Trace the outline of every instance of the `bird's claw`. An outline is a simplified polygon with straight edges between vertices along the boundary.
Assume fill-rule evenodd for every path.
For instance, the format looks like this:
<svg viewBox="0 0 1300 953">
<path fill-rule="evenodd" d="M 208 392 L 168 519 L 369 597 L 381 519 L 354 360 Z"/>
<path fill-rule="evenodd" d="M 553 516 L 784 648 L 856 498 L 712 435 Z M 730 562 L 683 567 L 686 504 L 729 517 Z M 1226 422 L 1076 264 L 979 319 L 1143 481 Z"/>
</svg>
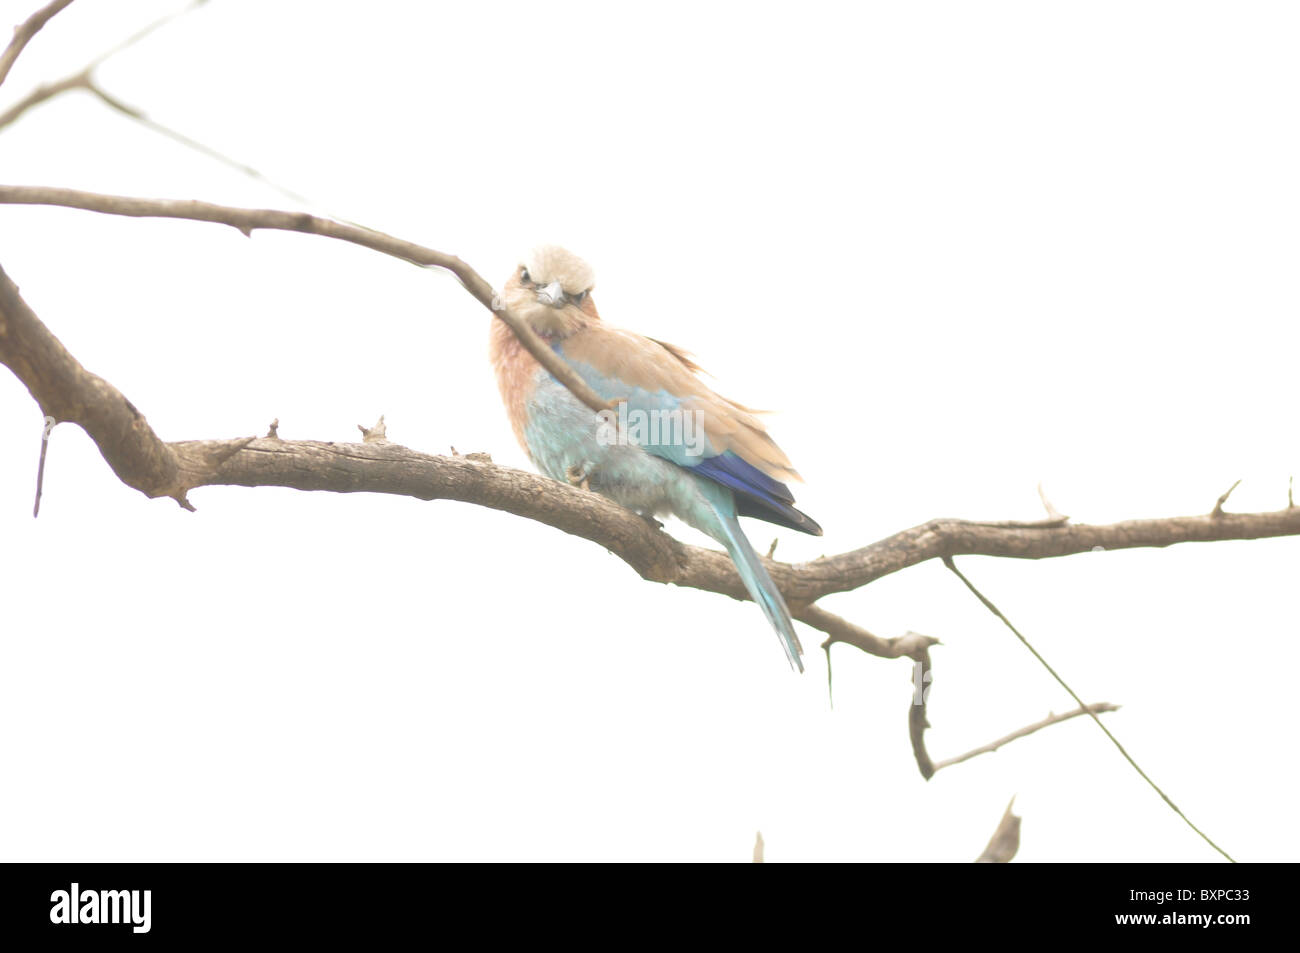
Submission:
<svg viewBox="0 0 1300 953">
<path fill-rule="evenodd" d="M 566 474 L 567 481 L 572 485 L 580 488 L 584 490 L 590 490 L 589 477 L 583 468 L 577 465 L 567 467 Z"/>
</svg>

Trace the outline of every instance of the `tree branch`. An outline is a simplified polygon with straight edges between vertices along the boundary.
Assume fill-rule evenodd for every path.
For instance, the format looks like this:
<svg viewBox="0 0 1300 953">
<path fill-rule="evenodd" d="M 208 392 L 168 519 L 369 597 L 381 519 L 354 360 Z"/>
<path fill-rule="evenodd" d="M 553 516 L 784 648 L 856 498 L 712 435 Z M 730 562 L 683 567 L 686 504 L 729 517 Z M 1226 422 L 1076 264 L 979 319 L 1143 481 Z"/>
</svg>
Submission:
<svg viewBox="0 0 1300 953">
<path fill-rule="evenodd" d="M 28 307 L 12 282 L 0 267 L 0 362 L 10 367 L 31 392 L 43 413 L 59 422 L 77 422 L 90 436 L 120 480 L 150 497 L 171 496 L 184 506 L 189 506 L 180 485 L 176 461 L 170 449 L 157 437 L 143 416 L 114 386 L 83 368 Z"/>
<path fill-rule="evenodd" d="M 1103 702 L 1077 708 L 1061 714 L 1052 714 L 1038 722 L 1023 727 L 990 743 L 971 750 L 963 754 L 933 764 L 931 775 L 943 768 L 964 762 L 984 753 L 990 753 L 1011 742 L 1027 736 L 1052 725 L 1084 715 L 1117 711 L 1121 706 Z"/>
<path fill-rule="evenodd" d="M 1093 551 L 1164 547 L 1179 543 L 1255 539 L 1300 535 L 1300 506 L 1275 511 L 1130 520 L 1111 524 L 982 522 L 943 518 L 932 520 L 860 549 L 799 566 L 799 579 L 773 574 L 784 591 L 787 581 L 792 585 L 790 599 L 809 601 L 831 593 L 851 590 L 898 571 L 932 559 L 968 555 L 980 555 L 1027 559 L 1052 558 Z"/>
<path fill-rule="evenodd" d="M 0 56 L 0 85 L 4 82 L 14 64 L 27 44 L 45 25 L 52 18 L 71 4 L 72 0 L 55 0 L 30 16 L 25 22 L 15 27 L 13 38 Z"/>
<path fill-rule="evenodd" d="M 166 15 L 151 23 L 94 58 L 80 70 L 59 80 L 38 86 L 12 106 L 0 114 L 0 130 L 10 124 L 28 110 L 62 93 L 78 89 L 86 90 L 96 95 L 107 105 L 166 134 L 172 134 L 170 130 L 158 126 L 113 98 L 98 85 L 94 78 L 94 72 L 103 62 L 137 43 L 158 29 L 204 4 L 208 0 L 195 0 L 185 8 Z M 200 144 L 187 141 L 185 144 L 195 148 L 202 148 Z"/>
<path fill-rule="evenodd" d="M 681 543 L 636 514 L 594 493 L 478 459 L 426 455 L 392 443 L 342 444 L 246 437 L 233 440 L 163 442 L 129 400 L 108 382 L 84 369 L 30 310 L 0 268 L 0 358 L 28 388 L 45 415 L 83 426 L 120 480 L 150 497 L 170 497 L 189 509 L 188 490 L 207 485 L 280 486 L 308 490 L 391 493 L 425 499 L 452 499 L 483 505 L 542 522 L 604 546 L 648 580 L 711 591 L 744 600 L 749 597 L 730 559 L 721 552 Z M 1104 525 L 984 523 L 950 519 L 932 521 L 847 553 L 798 564 L 769 561 L 767 565 L 796 618 L 830 636 L 828 644 L 843 641 L 879 658 L 920 657 L 935 640 L 910 633 L 898 639 L 883 639 L 813 603 L 826 594 L 856 589 L 880 577 L 927 560 L 961 554 L 1045 558 L 1093 550 L 1169 545 L 1180 542 L 1300 535 L 1300 506 L 1275 512 L 1144 520 Z"/>
<path fill-rule="evenodd" d="M 971 554 L 1031 559 L 1055 557 L 1091 551 L 1166 546 L 1182 542 L 1264 538 L 1300 534 L 1300 507 L 1272 512 L 1244 514 L 1218 512 L 1213 515 L 1137 520 L 1104 525 L 1073 524 L 1060 518 L 1028 523 L 934 519 L 863 548 L 801 565 L 773 563 L 772 574 L 799 619 L 798 605 L 807 605 L 828 594 L 853 590 L 884 576 L 931 559 Z M 413 263 L 441 267 L 453 273 L 476 299 L 490 309 L 500 305 L 490 285 L 460 259 L 376 231 L 295 212 L 226 207 L 203 202 L 120 197 L 59 188 L 0 186 L 0 204 L 35 204 L 68 207 L 126 216 L 177 218 L 226 224 L 248 234 L 259 228 L 304 232 L 351 242 Z M 494 310 L 544 366 L 594 409 L 607 406 L 522 320 L 505 310 Z M 679 571 L 663 573 L 661 564 L 652 560 L 659 581 L 690 579 L 700 587 L 745 599 L 744 591 L 725 557 L 714 559 L 688 557 Z"/>
<path fill-rule="evenodd" d="M 89 72 L 82 71 L 68 76 L 56 82 L 41 84 L 0 114 L 0 129 L 6 127 L 28 110 L 45 101 L 63 93 L 76 89 L 92 90 Z"/>
<path fill-rule="evenodd" d="M 575 396 L 594 411 L 606 410 L 611 404 L 595 393 L 524 321 L 507 309 L 490 284 L 461 259 L 361 226 L 342 223 L 301 212 L 230 207 L 189 200 L 144 199 L 46 187 L 0 186 L 0 204 L 51 205 L 132 217 L 154 217 L 184 219 L 230 225 L 249 237 L 255 229 L 271 229 L 313 234 L 353 243 L 422 266 L 434 266 L 450 271 L 476 300 L 507 324 L 528 352 Z"/>
<path fill-rule="evenodd" d="M 202 441 L 163 445 L 129 401 L 101 379 L 85 371 L 30 312 L 7 279 L 0 283 L 0 314 L 11 314 L 12 333 L 0 342 L 0 357 L 28 386 L 46 414 L 83 425 L 121 480 L 152 497 L 169 496 L 188 507 L 187 490 L 212 483 L 296 486 L 301 489 L 394 492 L 426 498 L 455 498 L 508 510 L 599 542 L 647 578 L 748 599 L 730 560 L 721 553 L 679 543 L 617 505 L 559 483 L 497 467 L 487 469 L 459 458 L 430 457 L 393 446 L 367 449 L 397 457 L 360 456 L 340 445 L 257 441 Z M 1176 543 L 1300 535 L 1300 508 L 1249 514 L 1225 513 L 1219 503 L 1211 514 L 1094 525 L 1074 524 L 1059 516 L 1031 523 L 935 519 L 856 550 L 802 564 L 769 563 L 770 571 L 796 618 L 867 653 L 885 658 L 916 657 L 927 648 L 911 640 L 885 640 L 813 604 L 828 594 L 856 589 L 884 576 L 931 559 L 969 554 L 1036 559 L 1100 550 L 1168 546 Z M 473 297 L 510 325 L 529 351 L 594 410 L 607 406 L 529 327 L 502 307 L 491 286 L 462 260 L 370 229 L 297 212 L 227 207 L 204 202 L 133 198 L 45 187 L 0 186 L 0 203 L 53 205 L 126 216 L 175 218 L 226 224 L 248 234 L 259 228 L 304 232 L 346 241 L 417 264 L 444 268 L 457 277 Z M 479 466 L 471 480 L 463 467 Z"/>
</svg>

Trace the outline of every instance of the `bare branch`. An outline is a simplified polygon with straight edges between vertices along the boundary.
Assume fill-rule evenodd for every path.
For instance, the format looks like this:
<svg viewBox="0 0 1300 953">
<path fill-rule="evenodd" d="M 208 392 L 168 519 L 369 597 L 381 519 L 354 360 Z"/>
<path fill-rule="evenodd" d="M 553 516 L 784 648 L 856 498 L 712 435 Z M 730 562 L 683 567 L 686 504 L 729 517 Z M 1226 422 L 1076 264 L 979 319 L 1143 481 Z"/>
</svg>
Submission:
<svg viewBox="0 0 1300 953">
<path fill-rule="evenodd" d="M 119 479 L 151 497 L 172 496 L 183 506 L 189 506 L 180 487 L 178 468 L 171 450 L 157 437 L 139 411 L 113 385 L 84 369 L 30 310 L 7 275 L 0 268 L 0 363 L 7 364 L 28 388 L 44 414 L 58 422 L 69 421 L 79 424 L 93 439 Z"/>
<path fill-rule="evenodd" d="M 0 130 L 13 122 L 21 115 L 31 108 L 62 93 L 77 89 L 91 89 L 89 75 L 83 71 L 69 76 L 59 81 L 38 86 L 21 99 L 0 114 Z"/>
<path fill-rule="evenodd" d="M 27 44 L 45 25 L 52 18 L 71 4 L 72 0 L 55 0 L 30 16 L 25 22 L 15 27 L 13 38 L 0 56 L 0 85 L 4 82 L 14 64 Z"/>
<path fill-rule="evenodd" d="M 257 169 L 193 138 L 171 127 L 158 122 L 140 109 L 107 92 L 93 77 L 86 75 L 81 85 L 108 107 L 146 128 L 200 154 L 212 159 L 249 177 L 278 192 L 290 200 L 311 207 L 319 205 L 307 197 L 275 181 Z M 4 117 L 0 115 L 0 129 L 5 124 Z"/>
<path fill-rule="evenodd" d="M 142 114 L 110 96 L 93 79 L 94 70 L 109 58 L 134 45 L 161 27 L 204 4 L 207 0 L 195 0 L 189 6 L 160 18 L 99 55 L 80 70 L 60 80 L 40 85 L 0 115 L 0 130 L 10 124 L 28 110 L 65 92 L 81 89 L 94 93 L 107 105 L 163 133 L 181 141 L 186 145 L 228 162 L 225 158 L 201 145 L 152 122 Z M 255 170 L 242 169 L 250 174 L 256 175 Z"/>
<path fill-rule="evenodd" d="M 1047 671 L 1067 692 L 1106 736 L 1129 764 L 1142 778 L 1191 829 L 1230 862 L 1235 862 L 1232 857 L 1191 821 L 1187 816 L 1138 764 L 1114 735 L 1100 719 L 1096 713 L 1088 708 L 1077 694 L 995 604 L 975 586 L 957 567 L 951 558 L 944 558 L 944 564 L 990 612 L 1004 624 Z"/>
<path fill-rule="evenodd" d="M 194 220 L 229 225 L 248 235 L 258 228 L 308 233 L 350 242 L 422 266 L 435 266 L 451 272 L 475 299 L 508 325 L 527 351 L 574 395 L 596 412 L 607 408 L 610 403 L 595 393 L 562 358 L 547 346 L 528 324 L 506 308 L 494 290 L 478 273 L 461 259 L 365 227 L 342 223 L 301 212 L 229 207 L 198 201 L 147 199 L 99 194 L 61 188 L 0 186 L 0 204 L 51 205 L 132 217 L 156 217 Z"/>
<path fill-rule="evenodd" d="M 112 385 L 83 368 L 33 314 L 0 269 L 0 358 L 26 385 L 46 415 L 83 426 L 121 481 L 152 497 L 168 496 L 189 507 L 188 490 L 205 485 L 279 486 L 308 490 L 393 493 L 424 499 L 454 499 L 507 511 L 591 540 L 614 553 L 647 580 L 712 591 L 745 601 L 749 597 L 730 559 L 724 553 L 681 543 L 647 520 L 601 496 L 541 476 L 495 465 L 483 455 L 441 457 L 419 453 L 392 443 L 335 444 L 270 438 L 165 443 L 156 436 L 141 413 Z M 1162 545 L 1195 540 L 1239 539 L 1300 534 L 1300 507 L 1275 512 L 1135 521 L 1104 526 L 979 523 L 938 519 L 845 554 L 801 564 L 767 563 L 795 618 L 831 636 L 827 645 L 843 641 L 879 658 L 919 657 L 935 640 L 913 634 L 885 640 L 813 603 L 827 593 L 850 590 L 917 563 L 955 553 L 1041 558 L 1087 551 L 1103 543 L 1108 548 Z"/>
<path fill-rule="evenodd" d="M 98 56 L 86 66 L 85 72 L 90 73 L 110 58 L 135 45 L 162 27 L 206 4 L 207 0 L 193 0 L 188 5 L 160 17 L 119 42 Z"/>
<path fill-rule="evenodd" d="M 934 675 L 927 645 L 915 657 L 913 668 L 913 695 L 909 708 L 909 737 L 913 751 L 914 759 L 924 779 L 928 781 L 933 775 L 936 769 L 925 746 L 925 732 L 930 726 L 928 719 L 928 697 Z"/>
<path fill-rule="evenodd" d="M 1077 708 L 1061 714 L 1051 714 L 1042 720 L 1019 729 L 995 741 L 952 758 L 945 759 L 934 764 L 933 771 L 964 762 L 979 755 L 993 752 L 1013 741 L 1027 736 L 1052 725 L 1069 720 L 1082 715 L 1117 711 L 1121 706 L 1103 702 Z"/>
<path fill-rule="evenodd" d="M 1265 538 L 1300 535 L 1300 506 L 1272 512 L 1156 518 L 1097 525 L 1077 523 L 992 523 L 950 519 L 935 519 L 854 551 L 790 567 L 778 563 L 771 573 L 789 601 L 810 602 L 831 593 L 851 590 L 921 562 L 961 555 L 980 555 L 1028 559 L 1052 558 L 1094 551 L 1168 546 L 1179 543 Z"/>
<path fill-rule="evenodd" d="M 920 662 L 930 646 L 940 643 L 938 639 L 909 632 L 903 636 L 891 639 L 882 638 L 816 605 L 802 605 L 796 604 L 791 607 L 792 616 L 826 633 L 830 636 L 822 645 L 824 650 L 836 643 L 849 644 L 869 654 L 883 658 L 909 657 Z M 788 569 L 802 569 L 788 564 L 773 563 L 768 570 L 784 567 Z"/>
</svg>

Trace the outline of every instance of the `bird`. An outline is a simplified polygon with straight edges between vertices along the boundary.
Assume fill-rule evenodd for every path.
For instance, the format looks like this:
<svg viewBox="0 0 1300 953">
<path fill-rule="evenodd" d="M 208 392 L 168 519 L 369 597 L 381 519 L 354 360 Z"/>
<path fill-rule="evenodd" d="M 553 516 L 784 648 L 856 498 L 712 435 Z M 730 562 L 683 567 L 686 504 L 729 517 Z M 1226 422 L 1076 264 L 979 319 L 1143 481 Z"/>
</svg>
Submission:
<svg viewBox="0 0 1300 953">
<path fill-rule="evenodd" d="M 548 477 L 594 491 L 648 518 L 669 513 L 720 543 L 733 561 L 746 590 L 776 632 L 792 669 L 803 672 L 801 649 L 784 599 L 738 521 L 747 516 L 820 537 L 822 527 L 795 506 L 787 481 L 802 479 L 765 429 L 755 410 L 716 394 L 701 378 L 702 369 L 688 352 L 672 344 L 608 325 L 601 319 L 593 295 L 595 272 L 582 258 L 557 245 L 541 245 L 524 256 L 501 289 L 498 302 L 520 318 L 602 398 L 617 406 L 597 413 L 579 400 L 526 350 L 503 320 L 492 320 L 489 352 L 498 387 L 516 438 L 534 465 Z"/>
</svg>

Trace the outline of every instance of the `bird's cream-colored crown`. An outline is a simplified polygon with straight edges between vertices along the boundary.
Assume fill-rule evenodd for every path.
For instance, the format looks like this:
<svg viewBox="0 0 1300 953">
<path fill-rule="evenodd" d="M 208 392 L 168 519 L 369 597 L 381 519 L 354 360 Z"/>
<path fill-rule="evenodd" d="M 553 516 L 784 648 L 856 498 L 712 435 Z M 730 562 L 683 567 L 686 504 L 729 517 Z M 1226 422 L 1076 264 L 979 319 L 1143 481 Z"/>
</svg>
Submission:
<svg viewBox="0 0 1300 953">
<path fill-rule="evenodd" d="M 590 265 L 576 255 L 557 245 L 540 245 L 532 250 L 522 263 L 535 283 L 546 285 L 558 280 L 565 292 L 574 295 L 591 290 L 595 282 L 594 272 Z"/>
</svg>

